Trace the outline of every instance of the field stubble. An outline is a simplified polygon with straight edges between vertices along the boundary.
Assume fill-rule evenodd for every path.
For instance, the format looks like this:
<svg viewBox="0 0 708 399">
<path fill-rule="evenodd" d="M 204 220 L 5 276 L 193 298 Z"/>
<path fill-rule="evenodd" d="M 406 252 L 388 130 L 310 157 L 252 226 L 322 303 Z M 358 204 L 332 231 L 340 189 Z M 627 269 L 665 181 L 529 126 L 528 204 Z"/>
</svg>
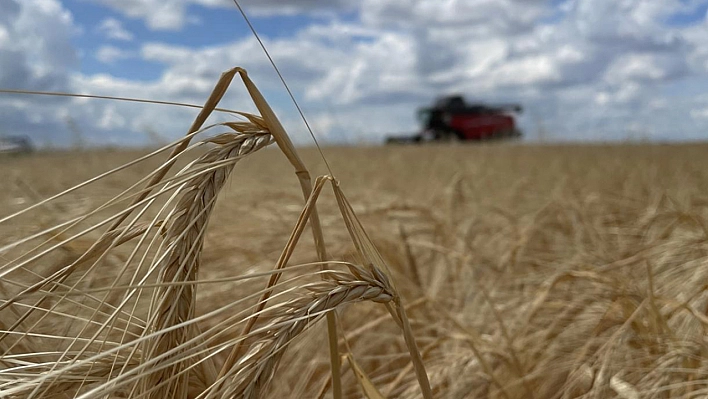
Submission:
<svg viewBox="0 0 708 399">
<path fill-rule="evenodd" d="M 442 146 L 410 147 L 325 148 L 325 154 L 364 227 L 386 261 L 407 309 L 435 397 L 456 398 L 687 398 L 708 396 L 708 291 L 708 145 L 531 146 L 516 145 Z M 206 231 L 198 279 L 215 280 L 270 270 L 284 247 L 303 207 L 302 193 L 293 180 L 290 166 L 279 151 L 269 148 L 241 161 L 223 188 Z M 376 304 L 344 305 L 339 314 L 341 347 L 350 350 L 357 363 L 343 362 L 343 384 L 345 397 L 361 397 L 361 388 L 349 364 L 359 367 L 386 397 L 418 397 L 420 392 L 405 344 L 385 308 Z M 2 217 L 111 168 L 136 158 L 139 152 L 38 153 L 30 157 L 0 159 Z M 160 159 L 151 159 L 52 203 L 0 227 L 1 246 L 103 203 L 160 165 Z M 268 397 L 315 397 L 328 390 L 329 370 L 326 329 L 316 328 L 297 335 L 290 349 L 279 354 L 284 357 L 268 390 Z M 231 305 L 230 311 L 199 323 L 201 331 L 216 327 L 251 303 L 234 306 L 234 300 L 259 293 L 263 284 L 246 281 L 218 281 L 198 286 L 194 317 Z M 354 261 L 356 257 L 333 194 L 324 190 L 318 208 L 331 258 Z M 293 254 L 292 265 L 317 261 L 314 244 L 304 238 Z M 106 257 L 105 271 L 80 284 L 85 288 L 104 286 L 115 276 Z M 313 176 L 326 173 L 315 149 L 301 150 Z M 29 341 L 13 341 L 19 346 L 33 342 L 49 353 L 55 342 L 38 335 Z M 79 323 L 59 318 L 52 327 L 70 336 Z M 14 278 L 31 280 L 46 270 L 19 273 Z M 215 337 L 216 342 L 229 342 L 239 329 Z M 117 262 L 123 262 L 131 253 L 117 247 Z M 24 361 L 19 357 L 1 367 L 16 367 Z M 88 237 L 74 244 L 88 246 L 96 237 Z M 93 311 L 89 300 L 78 313 Z M 72 257 L 71 248 L 54 257 Z M 215 356 L 217 364 L 226 358 L 226 351 Z M 3 282 L 5 294 L 17 288 Z M 10 306 L 0 312 L 16 312 L 21 311 Z M 95 215 L 96 222 L 113 211 Z M 42 303 L 36 306 L 45 310 L 52 304 Z M 26 323 L 39 322 L 36 314 Z"/>
</svg>

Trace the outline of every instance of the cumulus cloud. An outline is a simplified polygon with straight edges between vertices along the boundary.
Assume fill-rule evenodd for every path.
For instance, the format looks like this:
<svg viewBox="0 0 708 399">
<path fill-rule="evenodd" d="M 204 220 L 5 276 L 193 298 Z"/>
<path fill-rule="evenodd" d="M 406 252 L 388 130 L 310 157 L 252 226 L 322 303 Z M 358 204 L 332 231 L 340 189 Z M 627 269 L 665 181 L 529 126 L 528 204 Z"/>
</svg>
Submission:
<svg viewBox="0 0 708 399">
<path fill-rule="evenodd" d="M 53 91 L 70 91 L 69 78 L 78 61 L 77 53 L 71 43 L 71 38 L 78 32 L 71 15 L 57 0 L 5 0 L 0 3 L 0 62 L 0 88 Z M 54 128 L 58 113 L 69 101 L 63 98 L 33 97 L 2 94 L 0 98 L 0 134 L 29 134 L 38 141 L 48 141 L 58 133 Z"/>
<path fill-rule="evenodd" d="M 131 18 L 140 18 L 145 20 L 147 26 L 155 30 L 177 30 L 182 28 L 187 20 L 186 11 L 189 4 L 195 2 L 187 0 L 139 0 L 135 1 L 113 0 L 90 0 L 96 3 L 101 4 L 121 13 Z M 214 3 L 207 0 L 206 3 Z M 196 0 L 197 4 L 202 1 Z"/>
<path fill-rule="evenodd" d="M 114 18 L 106 18 L 100 22 L 96 29 L 110 39 L 122 41 L 131 41 L 134 39 L 134 35 L 123 26 L 122 22 Z"/>
<path fill-rule="evenodd" d="M 95 58 L 99 61 L 106 64 L 111 64 L 117 61 L 127 59 L 133 57 L 133 52 L 109 45 L 102 46 L 96 51 Z"/>
<path fill-rule="evenodd" d="M 384 1 L 364 0 L 361 7 L 361 18 L 363 23 L 374 26 L 414 29 L 426 28 L 439 29 L 455 29 L 476 34 L 486 34 L 502 32 L 511 33 L 520 33 L 530 30 L 538 19 L 551 11 L 547 1 L 531 0 L 458 0 L 439 1 L 433 0 L 422 0 L 414 2 L 403 0 L 390 0 Z"/>
<path fill-rule="evenodd" d="M 68 73 L 76 64 L 77 58 L 76 52 L 70 42 L 71 38 L 76 31 L 71 14 L 61 6 L 60 2 L 49 0 L 31 0 L 21 3 L 16 0 L 6 0 L 0 6 L 0 28 L 3 45 L 0 49 L 0 63 L 4 64 L 0 70 L 0 86 L 17 88 L 18 83 L 23 84 L 23 88 L 62 87 Z"/>
<path fill-rule="evenodd" d="M 692 109 L 690 113 L 693 118 L 698 119 L 705 120 L 703 119 L 708 119 L 708 106 L 707 108 L 697 109 Z"/>
<path fill-rule="evenodd" d="M 665 23 L 672 14 L 696 12 L 699 0 L 567 0 L 560 2 L 537 0 L 421 0 L 413 3 L 403 0 L 325 1 L 282 2 L 271 0 L 243 4 L 261 15 L 292 13 L 332 13 L 329 17 L 313 18 L 288 37 L 264 38 L 267 46 L 322 137 L 339 141 L 379 140 L 384 133 L 415 130 L 414 110 L 441 94 L 460 93 L 477 100 L 522 102 L 527 111 L 520 119 L 530 138 L 542 126 L 555 140 L 622 139 L 628 135 L 660 139 L 704 137 L 708 124 L 708 99 L 695 94 L 708 89 L 708 21 L 700 21 L 684 26 Z M 103 43 L 93 56 L 106 64 L 132 56 L 134 61 L 160 65 L 163 69 L 155 80 L 140 81 L 103 74 L 84 75 L 76 71 L 76 52 L 70 40 L 76 29 L 70 15 L 57 0 L 0 1 L 0 86 L 59 87 L 72 91 L 198 103 L 205 100 L 222 71 L 237 65 L 245 67 L 295 135 L 306 140 L 301 123 L 257 42 L 250 36 L 213 46 L 191 47 L 159 42 L 139 43 L 139 51 L 128 51 Z M 74 100 L 43 115 L 43 124 L 54 119 L 60 125 L 68 113 L 97 137 L 125 130 L 126 140 L 139 142 L 148 127 L 174 138 L 180 135 L 194 113 L 185 109 L 120 103 Z M 151 30 L 184 29 L 187 8 L 234 6 L 227 0 L 92 0 L 132 18 L 141 18 Z M 255 110 L 237 80 L 233 92 L 224 100 L 229 108 Z M 125 40 L 119 20 L 106 19 L 98 27 L 110 40 Z M 58 15 L 55 21 L 21 19 L 20 14 Z M 50 34 L 47 43 L 22 39 Z M 347 18 L 336 13 L 347 11 Z"/>
<path fill-rule="evenodd" d="M 626 55 L 618 56 L 616 60 L 610 65 L 606 73 L 605 78 L 608 82 L 614 83 L 618 83 L 630 80 L 642 82 L 663 81 L 679 78 L 688 73 L 688 66 L 685 59 L 675 58 L 675 54 L 667 53 L 631 53 Z"/>
<path fill-rule="evenodd" d="M 148 27 L 154 30 L 180 30 L 195 17 L 188 14 L 189 7 L 198 6 L 212 8 L 234 8 L 234 0 L 135 0 L 131 1 L 119 0 L 88 0 L 96 3 L 101 4 L 132 18 L 138 18 L 143 19 Z M 294 1 L 272 0 L 241 0 L 240 4 L 255 16 L 310 14 L 330 15 L 336 11 L 347 11 L 354 10 L 357 2 L 353 0 L 302 0 Z"/>
</svg>

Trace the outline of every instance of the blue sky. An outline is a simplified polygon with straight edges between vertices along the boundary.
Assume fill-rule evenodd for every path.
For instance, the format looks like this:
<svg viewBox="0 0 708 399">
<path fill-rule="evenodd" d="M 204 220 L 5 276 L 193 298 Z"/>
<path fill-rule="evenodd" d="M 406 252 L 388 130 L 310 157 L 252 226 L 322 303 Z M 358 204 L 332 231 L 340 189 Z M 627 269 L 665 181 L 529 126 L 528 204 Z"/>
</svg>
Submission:
<svg viewBox="0 0 708 399">
<path fill-rule="evenodd" d="M 304 0 L 300 1 L 246 0 L 242 2 L 322 140 L 337 143 L 380 142 L 386 133 L 416 131 L 415 109 L 442 95 L 457 92 L 475 100 L 521 102 L 526 110 L 519 120 L 528 140 L 579 141 L 645 140 L 664 141 L 705 140 L 708 135 L 708 0 Z M 0 3 L 0 87 L 116 95 L 202 104 L 222 71 L 237 65 L 247 68 L 298 143 L 309 142 L 302 123 L 235 6 L 228 0 L 5 0 Z M 78 130 L 85 143 L 96 145 L 151 145 L 155 138 L 174 139 L 183 134 L 195 112 L 191 110 L 111 102 L 1 94 L 0 99 L 0 135 L 21 132 L 30 135 L 39 145 L 66 146 L 76 140 Z M 234 87 L 224 105 L 234 109 L 254 110 L 241 87 Z"/>
<path fill-rule="evenodd" d="M 159 30 L 151 29 L 140 19 L 129 18 L 105 6 L 80 0 L 65 1 L 66 7 L 71 11 L 78 24 L 86 34 L 76 35 L 72 41 L 83 54 L 79 72 L 86 74 L 108 73 L 117 77 L 142 80 L 153 80 L 159 78 L 163 69 L 158 63 L 150 62 L 136 56 L 126 59 L 119 59 L 114 62 L 102 62 L 94 56 L 101 47 L 108 44 L 124 51 L 139 53 L 141 45 L 146 42 L 155 42 L 195 48 L 224 44 L 247 35 L 249 31 L 236 9 L 213 9 L 195 6 L 190 6 L 188 11 L 199 15 L 199 22 L 195 21 L 179 29 Z M 108 20 L 116 21 L 133 39 L 111 39 L 101 29 L 102 23 Z M 281 34 L 282 29 L 283 21 L 269 21 L 262 26 L 272 28 L 268 35 Z M 272 19 L 298 20 L 302 18 L 276 18 Z M 208 20 L 208 26 L 203 22 Z M 298 24 L 305 23 L 297 20 Z"/>
</svg>

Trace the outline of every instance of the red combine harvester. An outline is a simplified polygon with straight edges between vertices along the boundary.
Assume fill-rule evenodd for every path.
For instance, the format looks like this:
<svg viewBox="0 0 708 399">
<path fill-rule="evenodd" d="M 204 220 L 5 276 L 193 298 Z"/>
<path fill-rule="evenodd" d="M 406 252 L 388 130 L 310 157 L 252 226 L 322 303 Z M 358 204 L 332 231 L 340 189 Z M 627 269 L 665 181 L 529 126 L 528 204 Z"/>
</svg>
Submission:
<svg viewBox="0 0 708 399">
<path fill-rule="evenodd" d="M 462 96 L 440 97 L 431 108 L 423 108 L 418 111 L 418 117 L 422 126 L 421 132 L 412 136 L 391 136 L 386 139 L 386 143 L 416 143 L 440 141 L 473 141 L 517 138 L 521 136 L 521 131 L 517 128 L 513 113 L 520 113 L 523 108 L 519 105 L 502 105 L 466 104 Z"/>
</svg>

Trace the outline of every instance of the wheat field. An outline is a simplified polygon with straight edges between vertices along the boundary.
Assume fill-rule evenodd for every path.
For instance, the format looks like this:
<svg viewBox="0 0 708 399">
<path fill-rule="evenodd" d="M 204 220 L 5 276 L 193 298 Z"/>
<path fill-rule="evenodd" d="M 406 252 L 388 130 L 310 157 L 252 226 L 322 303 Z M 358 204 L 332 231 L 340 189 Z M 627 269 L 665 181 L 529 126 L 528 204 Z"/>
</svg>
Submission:
<svg viewBox="0 0 708 399">
<path fill-rule="evenodd" d="M 696 398 L 708 396 L 708 292 L 708 145 L 529 145 L 497 143 L 482 145 L 450 145 L 323 148 L 332 172 L 381 257 L 406 310 L 434 398 Z M 288 261 L 312 279 L 305 283 L 283 274 L 282 296 L 276 296 L 242 343 L 250 349 L 236 364 L 242 368 L 216 397 L 332 397 L 327 322 L 311 319 L 309 311 L 283 322 L 301 307 L 336 311 L 342 397 L 422 397 L 421 388 L 403 336 L 384 303 L 392 298 L 385 281 L 350 267 L 356 278 L 337 274 L 317 283 L 317 247 L 304 234 Z M 82 268 L 53 286 L 47 285 L 9 305 L 22 289 L 87 251 L 101 235 L 95 231 L 63 244 L 40 261 L 4 275 L 1 284 L 0 391 L 11 397 L 94 397 L 93 389 L 129 372 L 160 348 L 158 343 L 129 347 L 143 355 L 131 357 L 116 351 L 110 365 L 75 352 L 78 347 L 99 352 L 139 336 L 155 303 L 130 300 L 104 336 L 95 325 L 107 322 L 95 313 L 107 314 L 119 304 L 123 291 L 100 289 L 114 283 L 128 287 L 130 275 L 118 276 L 132 253 L 122 245 L 98 261 L 92 274 Z M 244 332 L 236 320 L 253 306 L 299 219 L 305 202 L 290 165 L 281 152 L 270 146 L 240 161 L 223 185 L 204 232 L 192 312 L 177 320 L 196 318 L 199 331 L 219 331 L 209 337 L 216 368 L 229 361 L 228 349 Z M 0 219 L 146 153 L 140 151 L 98 151 L 43 153 L 1 160 Z M 153 157 L 0 224 L 0 246 L 6 246 L 43 229 L 89 212 L 161 166 L 165 157 Z M 121 388 L 106 390 L 105 397 L 160 397 L 145 384 L 183 392 L 185 397 L 208 397 L 209 372 L 206 361 L 162 370 L 185 378 L 170 380 L 147 368 Z M 351 265 L 362 263 L 332 191 L 324 189 L 317 204 L 329 258 Z M 298 150 L 313 177 L 330 173 L 313 147 Z M 29 242 L 1 253 L 3 263 L 9 263 L 35 243 Z M 116 213 L 110 206 L 83 221 L 89 225 Z M 188 158 L 179 160 L 175 170 L 188 166 L 188 162 L 210 152 L 198 149 Z M 99 339 L 84 347 L 66 337 L 88 337 L 94 332 Z M 289 334 L 269 336 L 270 331 L 287 321 Z M 336 289 L 345 293 L 319 302 L 322 292 Z M 58 295 L 73 284 L 84 296 Z M 80 365 L 68 372 L 51 374 L 65 365 L 61 361 Z M 159 206 L 146 209 L 143 219 L 158 215 Z M 143 295 L 152 297 L 161 287 L 146 287 Z M 64 351 L 60 362 L 51 353 Z M 168 235 L 172 225 L 157 232 Z M 249 364 L 249 354 L 260 360 Z"/>
</svg>

